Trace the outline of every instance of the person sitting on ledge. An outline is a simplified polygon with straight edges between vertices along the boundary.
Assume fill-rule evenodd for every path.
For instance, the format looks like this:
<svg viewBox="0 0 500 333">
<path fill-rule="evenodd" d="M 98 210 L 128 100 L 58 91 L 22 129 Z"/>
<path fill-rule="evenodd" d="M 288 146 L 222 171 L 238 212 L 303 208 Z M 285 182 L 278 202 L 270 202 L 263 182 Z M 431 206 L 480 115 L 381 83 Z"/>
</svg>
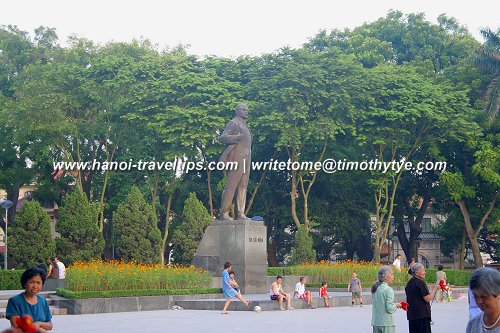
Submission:
<svg viewBox="0 0 500 333">
<path fill-rule="evenodd" d="M 326 307 L 330 307 L 329 303 L 329 299 L 332 299 L 332 296 L 329 295 L 327 289 L 328 287 L 327 282 L 322 282 L 321 288 L 319 290 L 319 295 L 324 301 L 325 308 Z M 333 304 L 332 305 L 333 307 Z"/>
<path fill-rule="evenodd" d="M 306 277 L 300 277 L 300 281 L 296 284 L 294 293 L 294 297 L 298 297 L 298 298 L 303 300 L 307 300 L 309 308 L 315 309 L 316 308 L 312 303 L 312 294 L 310 291 L 306 291 L 305 288 Z"/>
<path fill-rule="evenodd" d="M 291 299 L 290 294 L 285 293 L 282 287 L 282 285 L 283 277 L 278 275 L 275 282 L 271 285 L 270 290 L 270 299 L 273 300 L 277 300 L 279 303 L 280 310 L 285 310 L 284 306 L 283 308 L 283 302 L 285 298 L 287 302 L 287 309 L 290 310 L 294 310 L 291 306 Z"/>
</svg>

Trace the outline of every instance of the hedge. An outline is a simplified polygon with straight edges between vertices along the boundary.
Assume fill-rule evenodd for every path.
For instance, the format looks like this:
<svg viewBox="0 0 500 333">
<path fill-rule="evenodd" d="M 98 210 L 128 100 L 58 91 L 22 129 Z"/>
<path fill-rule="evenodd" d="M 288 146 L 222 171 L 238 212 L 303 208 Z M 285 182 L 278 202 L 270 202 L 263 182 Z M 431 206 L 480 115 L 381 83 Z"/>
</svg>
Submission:
<svg viewBox="0 0 500 333">
<path fill-rule="evenodd" d="M 0 270 L 0 290 L 19 290 L 23 289 L 20 282 L 21 276 L 24 271 L 25 270 Z"/>
<path fill-rule="evenodd" d="M 445 269 L 448 281 L 451 285 L 458 286 L 468 286 L 473 271 L 455 270 Z M 269 267 L 266 273 L 270 276 L 275 276 L 280 275 L 284 276 L 291 275 L 297 275 L 297 271 L 296 266 L 286 266 L 284 267 Z M 436 284 L 436 275 L 437 269 L 426 269 L 426 275 L 425 282 L 429 284 Z M 334 282 L 330 281 L 326 281 L 329 288 L 341 288 L 346 287 L 348 281 L 346 279 L 345 283 Z M 320 283 L 311 281 L 313 282 L 306 284 L 312 288 L 315 287 L 320 286 Z M 375 281 L 362 281 L 366 287 L 370 286 Z M 312 280 L 316 280 L 316 277 L 309 276 Z M 392 285 L 405 285 L 400 283 L 395 283 Z"/>
<path fill-rule="evenodd" d="M 174 295 L 208 294 L 217 294 L 222 293 L 222 288 L 210 288 L 188 289 L 169 289 L 163 290 L 157 289 L 147 290 L 149 289 L 142 290 L 138 289 L 132 290 L 120 290 L 98 291 L 80 291 L 76 292 L 65 288 L 57 288 L 56 291 L 57 295 L 70 299 L 104 298 L 121 297 L 155 296 Z"/>
<path fill-rule="evenodd" d="M 447 281 L 450 285 L 461 286 L 468 286 L 470 279 L 472 275 L 473 271 L 457 270 L 453 270 L 445 269 L 444 271 L 447 277 Z M 425 282 L 432 284 L 436 284 L 436 275 L 437 269 L 426 269 L 426 273 Z"/>
</svg>

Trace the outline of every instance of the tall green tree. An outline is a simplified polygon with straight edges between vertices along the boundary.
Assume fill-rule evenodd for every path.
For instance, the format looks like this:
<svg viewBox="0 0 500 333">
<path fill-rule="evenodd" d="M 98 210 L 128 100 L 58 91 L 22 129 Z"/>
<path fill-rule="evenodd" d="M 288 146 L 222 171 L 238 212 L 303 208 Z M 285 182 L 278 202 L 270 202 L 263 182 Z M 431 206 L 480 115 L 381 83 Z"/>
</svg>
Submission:
<svg viewBox="0 0 500 333">
<path fill-rule="evenodd" d="M 440 178 L 441 182 L 446 186 L 450 198 L 459 208 L 462 215 L 466 233 L 471 245 L 474 262 L 477 269 L 483 266 L 479 238 L 481 233 L 488 225 L 496 222 L 496 218 L 499 216 L 500 188 L 500 148 L 498 135 L 491 135 L 486 137 L 493 141 L 484 140 L 479 142 L 474 153 L 474 149 L 463 149 L 462 154 L 470 157 L 462 161 L 458 161 L 450 168 L 450 172 L 443 173 Z"/>
<path fill-rule="evenodd" d="M 381 65 L 370 70 L 368 79 L 373 90 L 373 101 L 366 105 L 362 113 L 362 119 L 357 127 L 358 137 L 367 147 L 365 156 L 380 162 L 414 162 L 414 167 L 418 161 L 415 157 L 416 153 L 454 136 L 460 136 L 462 132 L 471 131 L 478 128 L 470 124 L 473 112 L 468 102 L 466 91 L 457 89 L 448 82 L 437 82 L 419 75 L 415 69 L 410 67 L 399 67 L 391 65 Z M 397 191 L 405 170 L 390 169 L 386 172 L 378 171 L 373 174 L 370 184 L 374 191 L 373 195 L 375 216 L 374 258 L 376 262 L 380 261 L 381 250 L 386 241 L 394 211 L 395 202 Z"/>
<path fill-rule="evenodd" d="M 113 216 L 113 221 L 114 231 L 116 238 L 116 251 L 119 258 L 129 261 L 134 260 L 140 263 L 147 263 L 151 264 L 160 262 L 160 251 L 161 235 L 157 225 L 157 218 L 152 206 L 147 203 L 139 189 L 133 185 L 125 203 L 119 205 Z"/>
<path fill-rule="evenodd" d="M 56 231 L 61 235 L 56 240 L 56 253 L 59 258 L 66 263 L 69 264 L 79 260 L 89 260 L 93 258 L 101 258 L 104 247 L 104 242 L 102 234 L 100 233 L 97 220 L 98 216 L 98 208 L 96 204 L 89 201 L 84 193 L 78 187 L 73 192 L 66 195 L 59 211 L 59 218 L 56 225 Z"/>
<path fill-rule="evenodd" d="M 490 80 L 484 89 L 482 96 L 484 103 L 486 116 L 491 124 L 498 115 L 500 107 L 500 28 L 495 32 L 488 28 L 487 28 L 480 31 L 485 40 L 484 44 L 477 49 L 473 62 L 480 70 L 490 76 Z"/>
<path fill-rule="evenodd" d="M 37 259 L 41 259 L 46 262 L 55 255 L 55 242 L 51 234 L 50 221 L 50 217 L 38 202 L 34 200 L 25 201 L 25 202 L 19 211 L 15 220 L 11 228 L 9 228 L 9 237 L 8 241 L 9 249 L 9 254 L 15 262 L 17 268 L 27 268 L 37 265 Z"/>
<path fill-rule="evenodd" d="M 24 73 L 34 63 L 45 63 L 52 53 L 51 49 L 56 48 L 57 38 L 53 29 L 40 27 L 35 30 L 35 41 L 31 40 L 28 32 L 23 31 L 15 26 L 2 26 L 0 28 L 0 118 L 0 134 L 2 138 L 0 145 L 0 187 L 7 191 L 7 196 L 16 207 L 19 195 L 19 189 L 24 185 L 28 184 L 34 180 L 36 172 L 35 168 L 31 167 L 29 161 L 35 160 L 40 147 L 36 144 L 40 137 L 35 133 L 21 129 L 22 123 L 18 121 L 19 103 L 17 93 L 17 85 L 25 78 Z M 16 213 L 15 209 L 10 209 L 9 222 L 13 223 Z"/>
<path fill-rule="evenodd" d="M 284 49 L 278 55 L 265 55 L 252 75 L 247 94 L 252 99 L 256 115 L 255 127 L 259 130 L 260 140 L 269 139 L 275 141 L 275 149 L 286 151 L 288 160 L 295 165 L 307 161 L 322 162 L 327 148 L 337 135 L 349 128 L 354 107 L 349 94 L 349 90 L 358 91 L 355 84 L 361 81 L 361 66 L 350 59 L 339 54 L 313 54 L 304 50 L 294 50 Z M 317 172 L 311 168 L 300 170 L 296 167 L 289 171 L 289 194 L 292 218 L 297 231 L 302 224 L 309 231 L 315 226 L 311 218 L 309 208 L 309 201 L 311 197 L 311 191 L 317 179 Z"/>
<path fill-rule="evenodd" d="M 180 225 L 175 230 L 173 234 L 172 241 L 175 245 L 177 261 L 184 263 L 190 263 L 194 257 L 197 247 L 203 236 L 206 228 L 210 223 L 212 219 L 206 208 L 197 198 L 195 193 L 190 193 L 184 204 L 184 208 Z"/>
</svg>

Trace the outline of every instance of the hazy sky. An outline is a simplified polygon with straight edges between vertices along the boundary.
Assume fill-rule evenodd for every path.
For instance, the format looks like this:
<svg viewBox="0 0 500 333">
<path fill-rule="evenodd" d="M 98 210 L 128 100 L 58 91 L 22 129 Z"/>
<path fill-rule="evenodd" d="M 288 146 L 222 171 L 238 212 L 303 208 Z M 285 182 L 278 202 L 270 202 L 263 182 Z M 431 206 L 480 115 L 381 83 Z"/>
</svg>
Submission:
<svg viewBox="0 0 500 333">
<path fill-rule="evenodd" d="M 500 1 L 414 0 L 345 0 L 341 1 L 329 0 L 249 0 L 245 1 L 235 0 L 143 0 L 139 1 L 121 0 L 83 0 L 79 1 L 63 0 L 42 1 L 38 0 L 3 0 L 0 6 L 0 25 L 12 24 L 31 32 L 40 25 L 56 28 L 61 41 L 66 41 L 68 35 L 73 33 L 100 43 L 111 41 L 129 41 L 133 38 L 144 37 L 158 44 L 161 49 L 181 43 L 190 45 L 189 52 L 198 55 L 237 56 L 246 54 L 255 55 L 276 50 L 284 46 L 298 47 L 322 29 L 352 28 L 386 15 L 389 9 L 397 9 L 405 13 L 424 12 L 428 20 L 435 22 L 438 15 L 443 13 L 458 19 L 460 23 L 466 25 L 471 33 L 480 40 L 479 29 L 483 27 L 498 28 L 500 24 Z"/>
</svg>

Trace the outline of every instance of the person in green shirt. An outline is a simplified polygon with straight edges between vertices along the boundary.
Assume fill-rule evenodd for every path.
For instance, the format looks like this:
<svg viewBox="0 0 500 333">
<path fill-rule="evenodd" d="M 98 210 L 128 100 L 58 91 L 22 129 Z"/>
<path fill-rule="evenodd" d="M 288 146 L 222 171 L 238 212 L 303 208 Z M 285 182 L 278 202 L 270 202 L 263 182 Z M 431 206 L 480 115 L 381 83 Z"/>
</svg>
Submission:
<svg viewBox="0 0 500 333">
<path fill-rule="evenodd" d="M 395 323 L 392 315 L 397 309 L 402 307 L 401 303 L 394 304 L 394 294 L 393 289 L 388 285 L 394 281 L 393 269 L 389 266 L 384 266 L 379 269 L 377 280 L 371 288 L 373 305 L 372 308 L 372 317 L 371 324 L 373 327 L 373 333 L 395 333 Z"/>
</svg>

